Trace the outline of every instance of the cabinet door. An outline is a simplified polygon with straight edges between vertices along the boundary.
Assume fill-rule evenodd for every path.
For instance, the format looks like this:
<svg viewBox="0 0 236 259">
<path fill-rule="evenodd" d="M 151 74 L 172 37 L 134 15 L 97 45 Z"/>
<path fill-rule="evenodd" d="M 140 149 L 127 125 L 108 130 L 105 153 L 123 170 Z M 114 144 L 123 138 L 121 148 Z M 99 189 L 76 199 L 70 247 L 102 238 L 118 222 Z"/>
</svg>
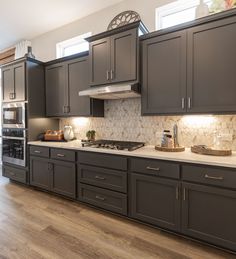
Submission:
<svg viewBox="0 0 236 259">
<path fill-rule="evenodd" d="M 68 74 L 68 86 L 69 104 L 70 110 L 69 114 L 72 116 L 87 116 L 91 115 L 91 105 L 90 98 L 88 97 L 81 97 L 77 94 L 81 91 L 89 88 L 89 84 L 88 63 L 88 57 L 84 57 L 84 58 L 75 59 L 75 60 L 68 62 L 67 66 Z"/>
<path fill-rule="evenodd" d="M 179 194 L 180 184 L 176 181 L 172 180 L 162 179 L 155 177 L 131 173 L 131 198 L 130 202 L 131 210 L 131 217 L 135 218 L 148 223 L 161 227 L 173 230 L 179 230 L 180 226 L 180 207 Z"/>
<path fill-rule="evenodd" d="M 50 190 L 51 175 L 50 170 L 50 164 L 49 164 L 47 159 L 45 159 L 37 157 L 31 157 L 30 160 L 30 185 L 34 186 L 39 187 L 46 190 Z"/>
<path fill-rule="evenodd" d="M 187 94 L 189 99 L 188 106 L 188 111 L 192 113 L 204 112 L 205 113 L 214 112 L 218 113 L 223 112 L 236 112 L 236 86 L 235 88 L 236 82 L 235 70 L 236 64 L 236 33 L 236 17 L 230 18 L 210 23 L 190 29 L 188 31 L 188 69 L 187 76 L 188 92 Z"/>
<path fill-rule="evenodd" d="M 53 65 L 46 67 L 46 115 L 49 116 L 61 116 L 65 115 L 66 109 L 66 100 L 68 97 L 68 93 L 66 90 L 66 69 L 64 63 L 58 63 L 60 64 Z"/>
<path fill-rule="evenodd" d="M 95 41 L 90 43 L 89 52 L 89 59 L 90 79 L 90 85 L 93 86 L 99 85 L 106 84 L 110 82 L 110 37 Z"/>
<path fill-rule="evenodd" d="M 26 93 L 25 76 L 25 62 L 15 64 L 12 68 L 13 69 L 14 85 L 14 101 L 24 101 L 26 96 L 25 93 Z"/>
<path fill-rule="evenodd" d="M 59 161 L 53 161 L 53 165 L 52 190 L 54 192 L 68 197 L 75 198 L 76 196 L 76 170 L 75 165 L 74 163 Z"/>
<path fill-rule="evenodd" d="M 236 192 L 224 189 L 193 184 L 183 183 L 182 224 L 182 230 L 184 234 L 206 241 L 210 243 L 224 247 L 236 251 L 236 224 L 235 220 L 236 216 Z"/>
<path fill-rule="evenodd" d="M 133 29 L 111 36 L 111 63 L 110 80 L 114 83 L 125 81 L 133 81 L 137 79 L 138 62 L 137 58 L 138 52 L 137 48 L 138 44 L 138 40 L 137 29 Z"/>
<path fill-rule="evenodd" d="M 163 114 L 180 114 L 186 112 L 185 98 L 186 96 L 186 31 L 181 31 L 179 32 L 171 33 L 166 35 L 153 38 L 144 41 L 142 47 L 142 58 L 143 62 L 142 71 L 142 115 Z"/>
<path fill-rule="evenodd" d="M 5 102 L 12 101 L 12 95 L 14 92 L 14 80 L 13 71 L 12 67 L 8 66 L 10 67 L 3 68 L 2 71 L 2 100 Z"/>
</svg>

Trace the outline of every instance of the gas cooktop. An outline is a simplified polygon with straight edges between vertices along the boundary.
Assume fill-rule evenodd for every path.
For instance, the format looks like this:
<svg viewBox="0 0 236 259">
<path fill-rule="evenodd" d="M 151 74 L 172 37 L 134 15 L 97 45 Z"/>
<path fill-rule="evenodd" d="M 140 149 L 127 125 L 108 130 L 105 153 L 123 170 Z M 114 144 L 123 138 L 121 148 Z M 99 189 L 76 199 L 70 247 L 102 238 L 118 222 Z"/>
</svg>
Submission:
<svg viewBox="0 0 236 259">
<path fill-rule="evenodd" d="M 105 140 L 87 141 L 83 141 L 82 139 L 82 147 L 87 147 L 100 148 L 116 150 L 122 150 L 133 151 L 144 146 L 145 144 L 146 143 L 140 142 L 121 141 L 111 140 Z"/>
</svg>

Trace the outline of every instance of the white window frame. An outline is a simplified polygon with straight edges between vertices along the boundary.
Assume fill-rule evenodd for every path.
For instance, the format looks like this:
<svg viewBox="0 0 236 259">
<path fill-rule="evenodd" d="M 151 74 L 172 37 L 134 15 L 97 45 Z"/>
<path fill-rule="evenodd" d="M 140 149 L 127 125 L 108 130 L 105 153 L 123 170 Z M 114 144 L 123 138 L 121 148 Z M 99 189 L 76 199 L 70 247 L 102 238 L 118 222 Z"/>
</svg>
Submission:
<svg viewBox="0 0 236 259">
<path fill-rule="evenodd" d="M 72 38 L 58 43 L 56 45 L 56 57 L 59 58 L 65 57 L 65 49 L 72 46 L 77 45 L 83 44 L 85 41 L 84 39 L 91 36 L 93 34 L 90 32 L 83 34 Z"/>
<path fill-rule="evenodd" d="M 157 30 L 163 29 L 162 21 L 163 17 L 180 12 L 184 11 L 184 10 L 192 8 L 197 6 L 198 4 L 199 6 L 199 0 L 179 0 L 174 2 L 173 2 L 160 7 L 156 8 L 155 13 L 155 26 L 156 30 Z M 203 2 L 207 3 L 212 2 L 212 0 L 206 0 Z"/>
</svg>

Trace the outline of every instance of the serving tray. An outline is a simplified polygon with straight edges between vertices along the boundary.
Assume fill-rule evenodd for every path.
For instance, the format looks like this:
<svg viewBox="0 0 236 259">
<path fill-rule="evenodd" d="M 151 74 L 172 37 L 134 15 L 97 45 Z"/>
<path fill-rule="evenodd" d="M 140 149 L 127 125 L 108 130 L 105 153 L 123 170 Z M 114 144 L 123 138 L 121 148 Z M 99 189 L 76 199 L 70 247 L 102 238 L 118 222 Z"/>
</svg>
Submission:
<svg viewBox="0 0 236 259">
<path fill-rule="evenodd" d="M 196 145 L 191 147 L 191 152 L 204 155 L 221 156 L 228 156 L 232 155 L 232 150 L 229 149 L 225 150 L 220 150 L 212 148 L 202 145 Z"/>
<path fill-rule="evenodd" d="M 182 146 L 169 148 L 170 147 L 164 147 L 157 145 L 155 147 L 156 150 L 164 152 L 181 152 L 185 151 L 185 147 Z"/>
</svg>

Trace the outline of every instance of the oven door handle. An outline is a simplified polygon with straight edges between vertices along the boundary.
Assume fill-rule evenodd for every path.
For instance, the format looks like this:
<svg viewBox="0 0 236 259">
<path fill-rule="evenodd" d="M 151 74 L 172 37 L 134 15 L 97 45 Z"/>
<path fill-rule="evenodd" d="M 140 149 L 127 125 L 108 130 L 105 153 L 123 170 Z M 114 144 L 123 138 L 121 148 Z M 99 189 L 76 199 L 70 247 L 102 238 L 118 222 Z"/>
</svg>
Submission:
<svg viewBox="0 0 236 259">
<path fill-rule="evenodd" d="M 26 140 L 26 138 L 24 137 L 14 137 L 6 136 L 2 136 L 3 139 L 7 139 L 18 140 Z"/>
</svg>

